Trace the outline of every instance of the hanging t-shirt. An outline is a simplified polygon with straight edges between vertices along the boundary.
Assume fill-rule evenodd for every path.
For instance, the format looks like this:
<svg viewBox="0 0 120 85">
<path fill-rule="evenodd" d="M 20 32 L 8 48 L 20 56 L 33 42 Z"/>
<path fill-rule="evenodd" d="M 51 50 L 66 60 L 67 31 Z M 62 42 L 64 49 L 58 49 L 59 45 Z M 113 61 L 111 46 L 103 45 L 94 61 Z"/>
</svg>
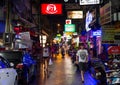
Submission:
<svg viewBox="0 0 120 85">
<path fill-rule="evenodd" d="M 88 53 L 86 49 L 81 49 L 77 51 L 76 56 L 79 56 L 79 62 L 86 62 L 87 56 L 88 58 Z"/>
</svg>

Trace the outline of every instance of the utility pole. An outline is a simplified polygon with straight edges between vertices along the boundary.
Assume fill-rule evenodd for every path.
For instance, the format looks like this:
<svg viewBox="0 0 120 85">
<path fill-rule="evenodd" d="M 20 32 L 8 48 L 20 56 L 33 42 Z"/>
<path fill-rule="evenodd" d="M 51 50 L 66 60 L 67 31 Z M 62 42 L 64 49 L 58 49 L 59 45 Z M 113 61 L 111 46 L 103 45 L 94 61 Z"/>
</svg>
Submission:
<svg viewBox="0 0 120 85">
<path fill-rule="evenodd" d="M 10 19 L 10 5 L 9 0 L 6 0 L 6 4 L 5 2 L 6 8 L 6 20 L 5 33 L 11 32 L 10 31 L 10 21 L 9 23 Z"/>
<path fill-rule="evenodd" d="M 11 19 L 11 0 L 7 0 L 5 1 L 6 11 L 6 22 L 5 20 L 6 23 L 5 28 L 5 32 L 3 36 L 4 42 L 4 43 L 6 46 L 6 48 L 7 46 L 9 50 L 10 49 L 12 45 L 11 41 L 12 39 L 12 32 Z"/>
<path fill-rule="evenodd" d="M 96 24 L 95 29 L 98 30 L 97 26 L 98 28 L 99 26 L 98 25 L 100 24 L 99 21 L 100 14 L 99 9 L 99 4 L 97 4 L 95 10 L 96 12 L 96 16 L 95 14 L 96 18 L 96 23 L 95 21 Z M 94 54 L 97 58 L 98 54 L 98 51 L 96 51 L 100 49 L 99 48 L 97 45 L 97 36 L 92 37 L 94 38 L 94 50 L 95 54 Z M 100 47 L 101 47 L 101 46 L 100 45 Z"/>
</svg>

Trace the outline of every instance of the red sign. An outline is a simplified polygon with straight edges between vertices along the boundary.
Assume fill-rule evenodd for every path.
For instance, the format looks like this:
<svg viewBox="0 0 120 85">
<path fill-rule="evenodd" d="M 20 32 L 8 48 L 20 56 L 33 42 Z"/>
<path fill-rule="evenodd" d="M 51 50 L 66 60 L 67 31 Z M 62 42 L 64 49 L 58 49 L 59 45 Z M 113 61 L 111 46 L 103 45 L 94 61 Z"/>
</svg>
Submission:
<svg viewBox="0 0 120 85">
<path fill-rule="evenodd" d="M 62 4 L 41 4 L 41 13 L 46 15 L 47 14 L 62 14 Z"/>
<path fill-rule="evenodd" d="M 21 26 L 16 26 L 14 27 L 14 31 L 17 35 L 18 34 L 22 31 L 23 27 Z"/>
<path fill-rule="evenodd" d="M 108 54 L 120 54 L 120 46 L 110 46 L 108 49 Z"/>
<path fill-rule="evenodd" d="M 71 24 L 71 20 L 69 19 L 67 19 L 66 22 L 66 24 Z"/>
</svg>

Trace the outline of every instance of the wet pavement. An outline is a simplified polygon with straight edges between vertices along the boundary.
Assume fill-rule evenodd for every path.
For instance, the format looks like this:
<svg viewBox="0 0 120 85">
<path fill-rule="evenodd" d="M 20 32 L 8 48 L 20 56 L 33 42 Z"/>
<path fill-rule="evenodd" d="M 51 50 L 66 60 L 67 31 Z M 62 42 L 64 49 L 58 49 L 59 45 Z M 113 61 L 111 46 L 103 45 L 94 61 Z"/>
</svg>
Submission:
<svg viewBox="0 0 120 85">
<path fill-rule="evenodd" d="M 43 69 L 43 65 L 41 63 L 40 68 L 41 68 L 39 72 L 38 70 L 37 77 L 30 82 L 30 85 L 97 85 L 97 81 L 91 77 L 89 73 L 87 71 L 85 74 L 85 79 L 84 84 L 82 84 L 81 79 L 80 72 L 76 71 L 76 67 L 72 62 L 69 56 L 66 55 L 64 59 L 61 58 L 61 54 L 60 53 L 58 57 L 57 55 L 57 59 L 53 61 L 53 65 L 51 65 L 49 66 L 49 70 L 47 74 Z"/>
</svg>

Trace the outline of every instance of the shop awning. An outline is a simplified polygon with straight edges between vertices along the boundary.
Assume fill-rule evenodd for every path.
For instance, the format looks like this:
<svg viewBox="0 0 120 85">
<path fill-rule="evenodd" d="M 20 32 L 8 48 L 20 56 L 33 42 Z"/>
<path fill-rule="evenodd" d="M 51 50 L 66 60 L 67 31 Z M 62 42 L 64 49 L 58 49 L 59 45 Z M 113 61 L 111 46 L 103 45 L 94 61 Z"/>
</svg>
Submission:
<svg viewBox="0 0 120 85">
<path fill-rule="evenodd" d="M 48 37 L 49 36 L 47 32 L 44 30 L 42 30 L 42 34 L 46 35 Z"/>
<path fill-rule="evenodd" d="M 36 27 L 37 26 L 33 23 L 32 23 L 21 17 L 19 18 L 24 22 L 26 26 L 32 28 L 32 27 Z"/>
<path fill-rule="evenodd" d="M 108 49 L 108 54 L 120 54 L 120 46 L 110 46 Z"/>
</svg>

